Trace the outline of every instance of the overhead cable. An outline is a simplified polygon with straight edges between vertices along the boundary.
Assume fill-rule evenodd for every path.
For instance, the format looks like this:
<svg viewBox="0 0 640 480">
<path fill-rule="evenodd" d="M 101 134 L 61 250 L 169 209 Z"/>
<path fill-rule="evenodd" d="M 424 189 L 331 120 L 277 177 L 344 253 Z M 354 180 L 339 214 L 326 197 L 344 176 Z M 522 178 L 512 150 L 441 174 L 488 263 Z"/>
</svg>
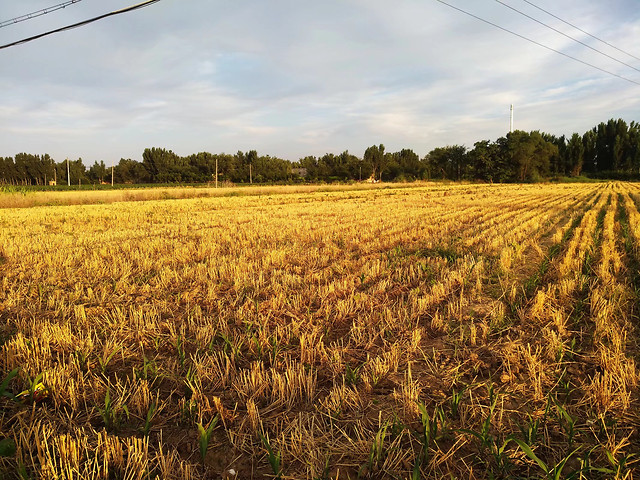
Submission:
<svg viewBox="0 0 640 480">
<path fill-rule="evenodd" d="M 621 64 L 639 72 L 640 72 L 640 69 L 639 69 L 616 58 L 589 45 L 537 19 L 507 4 L 501 0 L 494 0 L 498 3 L 512 10 L 553 31 L 562 35 L 567 38 L 584 46 L 600 54 Z"/>
<path fill-rule="evenodd" d="M 1 28 L 44 15 L 60 9 L 62 9 L 70 5 L 80 2 L 82 0 L 70 0 L 51 7 L 46 8 L 30 13 L 16 17 L 12 19 L 0 22 L 0 28 Z"/>
<path fill-rule="evenodd" d="M 46 36 L 76 28 L 92 23 L 105 18 L 125 13 L 142 8 L 143 8 L 162 0 L 148 0 L 141 3 L 118 10 L 107 13 L 96 17 L 63 27 L 40 34 L 4 45 L 0 45 L 0 50 L 26 43 Z"/>
<path fill-rule="evenodd" d="M 516 36 L 529 42 L 546 49 L 585 65 L 600 71 L 626 81 L 640 86 L 640 82 L 634 80 L 612 72 L 592 64 L 584 61 L 536 41 L 492 22 L 446 2 L 443 0 L 435 0 L 438 2 L 462 13 L 499 29 Z"/>
<path fill-rule="evenodd" d="M 640 58 L 626 51 L 621 49 L 602 39 L 569 22 L 527 0 L 522 0 L 532 6 L 555 18 L 590 37 L 599 41 L 616 50 L 637 60 L 640 60 Z"/>
</svg>

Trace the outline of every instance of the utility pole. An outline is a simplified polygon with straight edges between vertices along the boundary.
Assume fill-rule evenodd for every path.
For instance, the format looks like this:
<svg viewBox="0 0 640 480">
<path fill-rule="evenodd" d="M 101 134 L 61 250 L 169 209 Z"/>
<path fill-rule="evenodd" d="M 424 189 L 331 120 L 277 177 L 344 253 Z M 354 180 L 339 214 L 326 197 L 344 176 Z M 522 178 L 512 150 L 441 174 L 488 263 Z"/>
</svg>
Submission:
<svg viewBox="0 0 640 480">
<path fill-rule="evenodd" d="M 248 165 L 250 166 L 250 184 L 252 184 L 252 164 Z"/>
<path fill-rule="evenodd" d="M 68 185 L 70 188 L 70 171 L 69 164 L 69 160 L 68 158 L 66 159 L 67 163 L 67 173 Z"/>
<path fill-rule="evenodd" d="M 511 104 L 510 113 L 510 133 L 514 132 L 513 131 L 514 113 L 514 109 L 513 104 Z"/>
<path fill-rule="evenodd" d="M 217 190 L 218 186 L 218 159 L 216 155 L 216 160 L 215 177 L 215 187 Z"/>
</svg>

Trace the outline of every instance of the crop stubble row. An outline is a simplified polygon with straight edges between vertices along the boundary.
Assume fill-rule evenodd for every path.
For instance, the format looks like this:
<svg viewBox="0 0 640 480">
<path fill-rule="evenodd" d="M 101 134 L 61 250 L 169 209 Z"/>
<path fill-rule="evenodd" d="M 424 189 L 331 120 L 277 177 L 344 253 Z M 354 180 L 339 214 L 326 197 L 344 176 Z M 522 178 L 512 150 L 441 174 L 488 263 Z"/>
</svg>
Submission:
<svg viewBox="0 0 640 480">
<path fill-rule="evenodd" d="M 492 410 L 490 434 L 504 441 L 530 419 L 544 419 L 535 452 L 552 465 L 575 447 L 595 465 L 608 468 L 607 450 L 618 460 L 638 446 L 636 341 L 634 295 L 628 267 L 640 243 L 637 186 L 618 183 L 532 186 L 425 186 L 386 190 L 302 193 L 8 210 L 2 211 L 2 288 L 0 293 L 3 343 L 0 352 L 1 372 L 21 369 L 14 386 L 19 391 L 41 372 L 51 398 L 34 408 L 6 400 L 0 430 L 18 442 L 17 458 L 0 460 L 0 468 L 10 471 L 20 463 L 41 478 L 73 478 L 81 470 L 86 478 L 142 478 L 145 469 L 162 478 L 217 478 L 229 468 L 255 478 L 272 473 L 259 433 L 282 455 L 284 474 L 294 478 L 410 477 L 416 470 L 426 477 L 530 474 L 536 467 L 514 442 L 506 446 L 507 466 L 487 456 L 475 435 Z M 420 404 L 430 413 L 440 412 L 440 437 L 427 447 L 428 458 L 420 458 Z M 217 414 L 220 420 L 204 462 L 198 459 L 196 422 L 209 423 Z M 624 250 L 617 212 L 625 210 L 634 249 Z M 147 436 L 140 432 L 153 404 L 157 407 Z M 104 415 L 107 392 L 112 403 L 112 422 Z M 457 395 L 462 399 L 454 412 L 450 405 Z M 574 421 L 571 435 L 563 411 Z M 490 408 L 494 390 L 501 401 Z M 535 278 L 545 260 L 551 265 Z"/>
</svg>

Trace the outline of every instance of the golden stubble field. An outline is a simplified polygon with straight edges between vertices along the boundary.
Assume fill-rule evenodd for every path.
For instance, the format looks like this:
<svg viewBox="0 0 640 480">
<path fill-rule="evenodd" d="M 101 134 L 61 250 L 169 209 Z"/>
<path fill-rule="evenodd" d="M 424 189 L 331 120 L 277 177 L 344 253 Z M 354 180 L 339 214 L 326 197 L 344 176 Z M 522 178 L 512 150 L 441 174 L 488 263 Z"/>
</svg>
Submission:
<svg viewBox="0 0 640 480">
<path fill-rule="evenodd" d="M 640 292 L 640 187 L 631 183 L 544 185 L 424 185 L 336 191 L 272 190 L 247 195 L 87 205 L 0 209 L 0 447 L 0 477 L 44 479 L 206 479 L 632 478 L 639 464 L 638 303 Z"/>
</svg>

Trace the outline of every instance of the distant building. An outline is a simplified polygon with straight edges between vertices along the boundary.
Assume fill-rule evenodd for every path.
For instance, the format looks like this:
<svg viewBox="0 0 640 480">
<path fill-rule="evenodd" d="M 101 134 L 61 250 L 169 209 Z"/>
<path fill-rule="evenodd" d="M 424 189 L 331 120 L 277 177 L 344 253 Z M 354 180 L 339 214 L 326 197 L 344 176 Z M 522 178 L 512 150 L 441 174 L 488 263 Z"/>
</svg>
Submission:
<svg viewBox="0 0 640 480">
<path fill-rule="evenodd" d="M 292 174 L 301 177 L 306 177 L 307 175 L 307 169 L 303 167 L 298 167 L 300 168 L 292 168 Z"/>
<path fill-rule="evenodd" d="M 48 182 L 49 186 L 55 186 L 57 185 L 57 181 L 55 180 L 49 180 Z"/>
</svg>

